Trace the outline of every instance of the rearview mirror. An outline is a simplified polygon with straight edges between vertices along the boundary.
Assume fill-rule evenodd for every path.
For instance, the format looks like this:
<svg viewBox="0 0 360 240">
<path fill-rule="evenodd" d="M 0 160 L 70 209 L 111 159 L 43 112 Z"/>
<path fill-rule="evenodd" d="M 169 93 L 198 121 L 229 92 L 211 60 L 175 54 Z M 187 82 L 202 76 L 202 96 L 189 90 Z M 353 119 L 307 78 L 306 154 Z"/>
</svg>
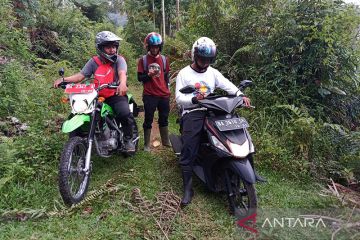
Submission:
<svg viewBox="0 0 360 240">
<path fill-rule="evenodd" d="M 193 85 L 190 85 L 186 86 L 180 89 L 179 91 L 184 94 L 187 94 L 192 93 L 196 91 L 196 89 Z"/>
<path fill-rule="evenodd" d="M 64 68 L 60 68 L 58 72 L 60 76 L 62 76 L 63 78 L 64 74 Z"/>
<path fill-rule="evenodd" d="M 242 81 L 241 81 L 239 85 L 239 89 L 242 91 L 244 89 L 253 85 L 253 82 L 250 80 L 244 80 Z"/>
</svg>

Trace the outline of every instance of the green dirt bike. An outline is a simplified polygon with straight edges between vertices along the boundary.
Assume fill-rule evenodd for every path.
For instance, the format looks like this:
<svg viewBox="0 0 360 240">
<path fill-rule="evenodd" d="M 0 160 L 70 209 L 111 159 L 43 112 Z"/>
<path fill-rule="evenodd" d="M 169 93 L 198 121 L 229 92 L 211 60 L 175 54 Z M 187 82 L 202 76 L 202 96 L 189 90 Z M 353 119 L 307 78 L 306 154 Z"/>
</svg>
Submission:
<svg viewBox="0 0 360 240">
<path fill-rule="evenodd" d="M 88 189 L 92 167 L 91 158 L 95 151 L 99 157 L 109 157 L 116 153 L 120 153 L 127 157 L 136 154 L 126 152 L 124 146 L 124 136 L 121 124 L 117 124 L 112 108 L 107 104 L 103 102 L 103 98 L 98 96 L 98 92 L 104 88 L 115 89 L 119 86 L 112 84 L 103 84 L 96 88 L 94 84 L 77 84 L 63 82 L 59 85 L 69 95 L 68 99 L 71 106 L 72 110 L 68 120 L 63 123 L 62 128 L 62 132 L 69 134 L 69 138 L 64 147 L 61 156 L 59 167 L 59 187 L 60 193 L 65 204 L 70 206 L 79 202 L 84 198 Z M 132 95 L 128 94 L 130 111 L 137 117 L 138 109 Z M 132 140 L 135 146 L 137 152 L 139 137 L 135 120 L 133 126 L 133 136 Z M 63 78 L 64 74 L 64 70 L 60 69 L 59 73 Z"/>
</svg>

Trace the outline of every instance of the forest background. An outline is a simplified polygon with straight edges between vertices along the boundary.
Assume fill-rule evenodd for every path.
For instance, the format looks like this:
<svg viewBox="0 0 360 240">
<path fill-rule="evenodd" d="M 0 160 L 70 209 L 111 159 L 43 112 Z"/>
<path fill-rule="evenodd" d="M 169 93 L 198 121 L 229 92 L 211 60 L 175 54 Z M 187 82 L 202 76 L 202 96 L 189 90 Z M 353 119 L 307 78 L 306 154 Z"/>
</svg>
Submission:
<svg viewBox="0 0 360 240">
<path fill-rule="evenodd" d="M 67 75 L 78 72 L 91 55 L 95 54 L 94 38 L 96 33 L 103 30 L 110 30 L 122 37 L 120 52 L 128 61 L 128 79 L 131 91 L 135 92 L 137 102 L 141 104 L 141 86 L 136 79 L 136 59 L 144 54 L 143 39 L 151 31 L 166 32 L 163 54 L 169 56 L 171 63 L 171 74 L 173 82 L 178 71 L 190 63 L 189 52 L 193 42 L 202 35 L 212 38 L 217 45 L 218 51 L 215 67 L 236 84 L 245 78 L 254 81 L 254 86 L 246 92 L 257 110 L 241 113 L 250 121 L 252 135 L 257 149 L 256 164 L 262 172 L 271 173 L 289 182 L 300 183 L 316 182 L 323 186 L 331 179 L 347 186 L 356 185 L 360 179 L 360 81 L 359 74 L 360 52 L 360 7 L 340 0 L 200 0 L 165 1 L 165 19 L 162 18 L 161 0 L 50 0 L 0 0 L 0 207 L 2 212 L 14 209 L 42 207 L 50 207 L 59 200 L 56 190 L 57 164 L 66 138 L 60 131 L 61 124 L 67 117 L 68 107 L 60 103 L 61 91 L 50 89 L 54 80 L 58 78 L 57 69 L 64 67 Z M 44 196 L 54 200 L 43 203 Z M 141 152 L 139 157 L 150 157 Z M 171 131 L 176 132 L 178 127 L 173 126 Z"/>
</svg>

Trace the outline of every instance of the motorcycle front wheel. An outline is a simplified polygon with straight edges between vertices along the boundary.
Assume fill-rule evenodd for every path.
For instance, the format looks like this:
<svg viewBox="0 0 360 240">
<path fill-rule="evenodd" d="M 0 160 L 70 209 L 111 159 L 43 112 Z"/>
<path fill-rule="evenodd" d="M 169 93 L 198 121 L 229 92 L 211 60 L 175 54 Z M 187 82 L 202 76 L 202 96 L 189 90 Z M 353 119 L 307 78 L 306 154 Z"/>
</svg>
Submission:
<svg viewBox="0 0 360 240">
<path fill-rule="evenodd" d="M 70 206 L 79 202 L 84 198 L 88 188 L 89 184 L 90 176 L 90 171 L 87 175 L 84 171 L 87 147 L 86 141 L 80 137 L 72 137 L 66 143 L 61 156 L 59 167 L 59 190 L 63 200 L 66 205 Z"/>
<path fill-rule="evenodd" d="M 256 191 L 254 185 L 245 181 L 239 176 L 237 172 L 230 169 L 227 169 L 225 177 L 227 183 L 228 195 L 228 200 L 231 214 L 235 215 L 236 218 L 241 219 L 256 213 L 257 207 L 257 198 Z"/>
</svg>

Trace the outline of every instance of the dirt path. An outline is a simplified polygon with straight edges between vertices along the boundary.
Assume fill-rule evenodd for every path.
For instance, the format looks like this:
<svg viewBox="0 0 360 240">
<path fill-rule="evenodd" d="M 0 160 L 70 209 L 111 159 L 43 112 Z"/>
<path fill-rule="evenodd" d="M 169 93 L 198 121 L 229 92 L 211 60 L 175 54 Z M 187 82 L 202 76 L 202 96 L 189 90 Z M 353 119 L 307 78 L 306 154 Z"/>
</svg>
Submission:
<svg viewBox="0 0 360 240">
<path fill-rule="evenodd" d="M 161 144 L 161 139 L 159 129 L 158 120 L 155 116 L 154 119 L 152 126 L 151 137 L 150 136 L 151 142 L 151 152 L 153 152 L 162 149 L 163 147 Z M 140 112 L 138 117 L 141 118 L 141 119 L 143 123 L 144 117 L 144 112 Z M 141 126 L 140 124 L 139 129 L 142 129 L 138 132 L 142 135 L 139 137 L 143 138 L 143 134 L 142 125 Z M 144 146 L 140 146 L 141 151 L 142 150 Z"/>
</svg>

